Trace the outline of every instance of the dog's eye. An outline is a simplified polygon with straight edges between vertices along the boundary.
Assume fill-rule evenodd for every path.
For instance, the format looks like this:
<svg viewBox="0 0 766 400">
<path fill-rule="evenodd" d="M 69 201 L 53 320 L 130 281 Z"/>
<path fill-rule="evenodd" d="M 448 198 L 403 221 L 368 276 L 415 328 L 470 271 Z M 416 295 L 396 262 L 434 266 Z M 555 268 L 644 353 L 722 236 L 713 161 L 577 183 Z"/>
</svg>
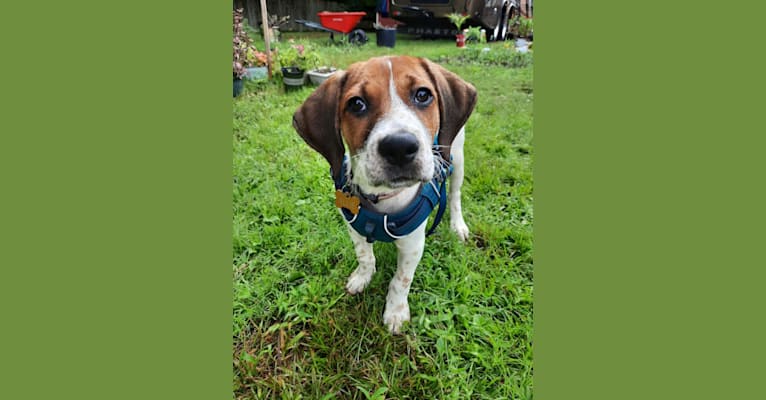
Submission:
<svg viewBox="0 0 766 400">
<path fill-rule="evenodd" d="M 347 106 L 348 111 L 355 114 L 359 115 L 363 115 L 367 110 L 367 104 L 362 98 L 358 97 L 353 97 L 348 101 Z"/>
<path fill-rule="evenodd" d="M 431 104 L 433 100 L 433 96 L 430 90 L 426 88 L 420 88 L 416 90 L 413 96 L 414 104 L 420 107 L 425 107 Z"/>
</svg>

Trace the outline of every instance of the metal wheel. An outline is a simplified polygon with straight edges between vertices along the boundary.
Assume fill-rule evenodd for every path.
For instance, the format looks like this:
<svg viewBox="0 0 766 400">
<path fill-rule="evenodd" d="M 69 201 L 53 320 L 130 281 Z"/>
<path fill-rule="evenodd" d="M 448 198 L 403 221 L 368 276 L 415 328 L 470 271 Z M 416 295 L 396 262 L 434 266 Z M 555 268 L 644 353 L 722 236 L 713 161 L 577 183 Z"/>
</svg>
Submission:
<svg viewBox="0 0 766 400">
<path fill-rule="evenodd" d="M 516 8 L 509 4 L 508 7 L 504 13 L 503 20 L 503 24 L 500 33 L 499 40 L 507 40 L 510 33 L 510 26 L 511 22 L 514 17 L 518 12 Z"/>
<path fill-rule="evenodd" d="M 365 32 L 361 29 L 358 29 L 351 32 L 348 37 L 349 42 L 353 44 L 360 45 L 367 43 L 368 39 L 368 38 Z"/>
<path fill-rule="evenodd" d="M 504 5 L 502 9 L 501 13 L 492 35 L 492 40 L 497 41 L 505 40 L 506 35 L 508 30 L 508 21 L 509 17 L 508 12 L 510 9 L 510 5 Z"/>
</svg>

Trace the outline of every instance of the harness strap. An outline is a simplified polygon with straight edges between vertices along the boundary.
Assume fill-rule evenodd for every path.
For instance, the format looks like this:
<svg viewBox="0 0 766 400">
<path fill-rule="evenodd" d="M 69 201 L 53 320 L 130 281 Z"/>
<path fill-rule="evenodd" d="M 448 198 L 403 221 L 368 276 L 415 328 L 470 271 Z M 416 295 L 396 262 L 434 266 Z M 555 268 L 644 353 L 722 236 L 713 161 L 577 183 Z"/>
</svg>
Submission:
<svg viewBox="0 0 766 400">
<path fill-rule="evenodd" d="M 431 227 L 426 234 L 427 237 L 433 234 L 436 229 L 441 221 L 442 217 L 444 214 L 446 207 L 447 198 L 446 187 L 446 179 L 441 182 L 439 193 L 439 198 L 438 209 L 433 221 Z"/>
<path fill-rule="evenodd" d="M 451 167 L 443 169 L 430 181 L 422 185 L 419 195 L 403 210 L 394 214 L 383 214 L 367 208 L 360 206 L 356 214 L 345 208 L 339 208 L 345 220 L 361 235 L 365 237 L 369 243 L 376 241 L 391 242 L 409 234 L 421 225 L 438 205 L 438 211 L 426 235 L 429 236 L 434 233 L 439 224 L 446 209 L 447 198 L 446 185 L 446 180 L 452 169 Z M 338 179 L 334 179 L 336 189 L 351 194 L 351 189 L 347 184 L 348 158 L 344 156 L 341 172 Z"/>
<path fill-rule="evenodd" d="M 433 234 L 440 223 L 447 207 L 447 200 L 446 181 L 454 168 L 449 162 L 447 166 L 440 167 L 435 176 L 432 180 L 421 185 L 420 193 L 405 209 L 395 214 L 383 214 L 359 205 L 356 214 L 343 207 L 339 208 L 345 220 L 361 235 L 370 243 L 376 241 L 391 242 L 412 232 L 420 226 L 428 217 L 438 204 L 438 209 L 431 226 L 427 231 L 426 236 Z M 355 193 L 349 182 L 350 167 L 348 157 L 344 155 L 341 170 L 337 175 L 331 170 L 336 190 L 363 197 L 369 201 L 376 202 L 363 193 Z M 434 141 L 435 149 L 437 145 L 437 137 Z"/>
</svg>

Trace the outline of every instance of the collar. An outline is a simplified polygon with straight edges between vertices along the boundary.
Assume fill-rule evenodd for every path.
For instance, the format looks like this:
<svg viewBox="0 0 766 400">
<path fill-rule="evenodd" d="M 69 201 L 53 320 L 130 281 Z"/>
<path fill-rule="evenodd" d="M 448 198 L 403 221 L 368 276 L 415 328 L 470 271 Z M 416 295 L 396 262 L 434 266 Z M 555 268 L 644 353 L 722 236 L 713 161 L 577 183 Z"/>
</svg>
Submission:
<svg viewBox="0 0 766 400">
<path fill-rule="evenodd" d="M 348 195 L 355 196 L 372 204 L 376 204 L 380 201 L 394 197 L 403 191 L 403 189 L 399 189 L 391 192 L 378 194 L 365 194 L 358 185 L 352 183 L 353 173 L 349 165 L 348 157 L 344 155 L 343 163 L 341 173 L 339 180 L 335 180 L 335 186 L 337 190 L 341 190 Z"/>
</svg>

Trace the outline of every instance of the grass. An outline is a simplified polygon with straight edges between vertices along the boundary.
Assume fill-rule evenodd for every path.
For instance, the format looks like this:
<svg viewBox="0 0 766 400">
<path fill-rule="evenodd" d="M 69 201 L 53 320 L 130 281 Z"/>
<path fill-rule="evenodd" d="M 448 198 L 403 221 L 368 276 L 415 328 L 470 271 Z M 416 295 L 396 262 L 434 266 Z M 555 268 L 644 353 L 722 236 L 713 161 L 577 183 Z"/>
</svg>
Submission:
<svg viewBox="0 0 766 400">
<path fill-rule="evenodd" d="M 423 399 L 527 399 L 532 397 L 532 224 L 532 67 L 509 68 L 493 63 L 485 65 L 467 60 L 451 41 L 424 41 L 397 37 L 395 49 L 376 47 L 373 38 L 365 47 L 322 46 L 322 54 L 340 68 L 375 55 L 406 54 L 429 57 L 476 85 L 480 99 L 466 129 L 466 181 L 463 187 L 464 216 L 473 236 L 463 245 L 449 229 L 448 214 L 436 233 L 427 239 L 425 253 L 413 280 L 409 301 L 413 321 L 405 325 L 401 336 L 391 336 L 381 322 L 387 288 L 395 270 L 396 252 L 393 244 L 375 244 L 378 271 L 366 291 L 351 297 L 343 292 L 346 278 L 356 266 L 353 247 L 333 202 L 333 188 L 326 161 L 304 143 L 291 126 L 292 113 L 314 88 L 285 93 L 278 82 L 248 83 L 245 94 L 234 100 L 233 271 L 233 390 L 237 399 Z M 318 44 L 326 43 L 326 34 L 300 35 Z M 495 51 L 503 51 L 503 43 L 488 45 Z"/>
</svg>

